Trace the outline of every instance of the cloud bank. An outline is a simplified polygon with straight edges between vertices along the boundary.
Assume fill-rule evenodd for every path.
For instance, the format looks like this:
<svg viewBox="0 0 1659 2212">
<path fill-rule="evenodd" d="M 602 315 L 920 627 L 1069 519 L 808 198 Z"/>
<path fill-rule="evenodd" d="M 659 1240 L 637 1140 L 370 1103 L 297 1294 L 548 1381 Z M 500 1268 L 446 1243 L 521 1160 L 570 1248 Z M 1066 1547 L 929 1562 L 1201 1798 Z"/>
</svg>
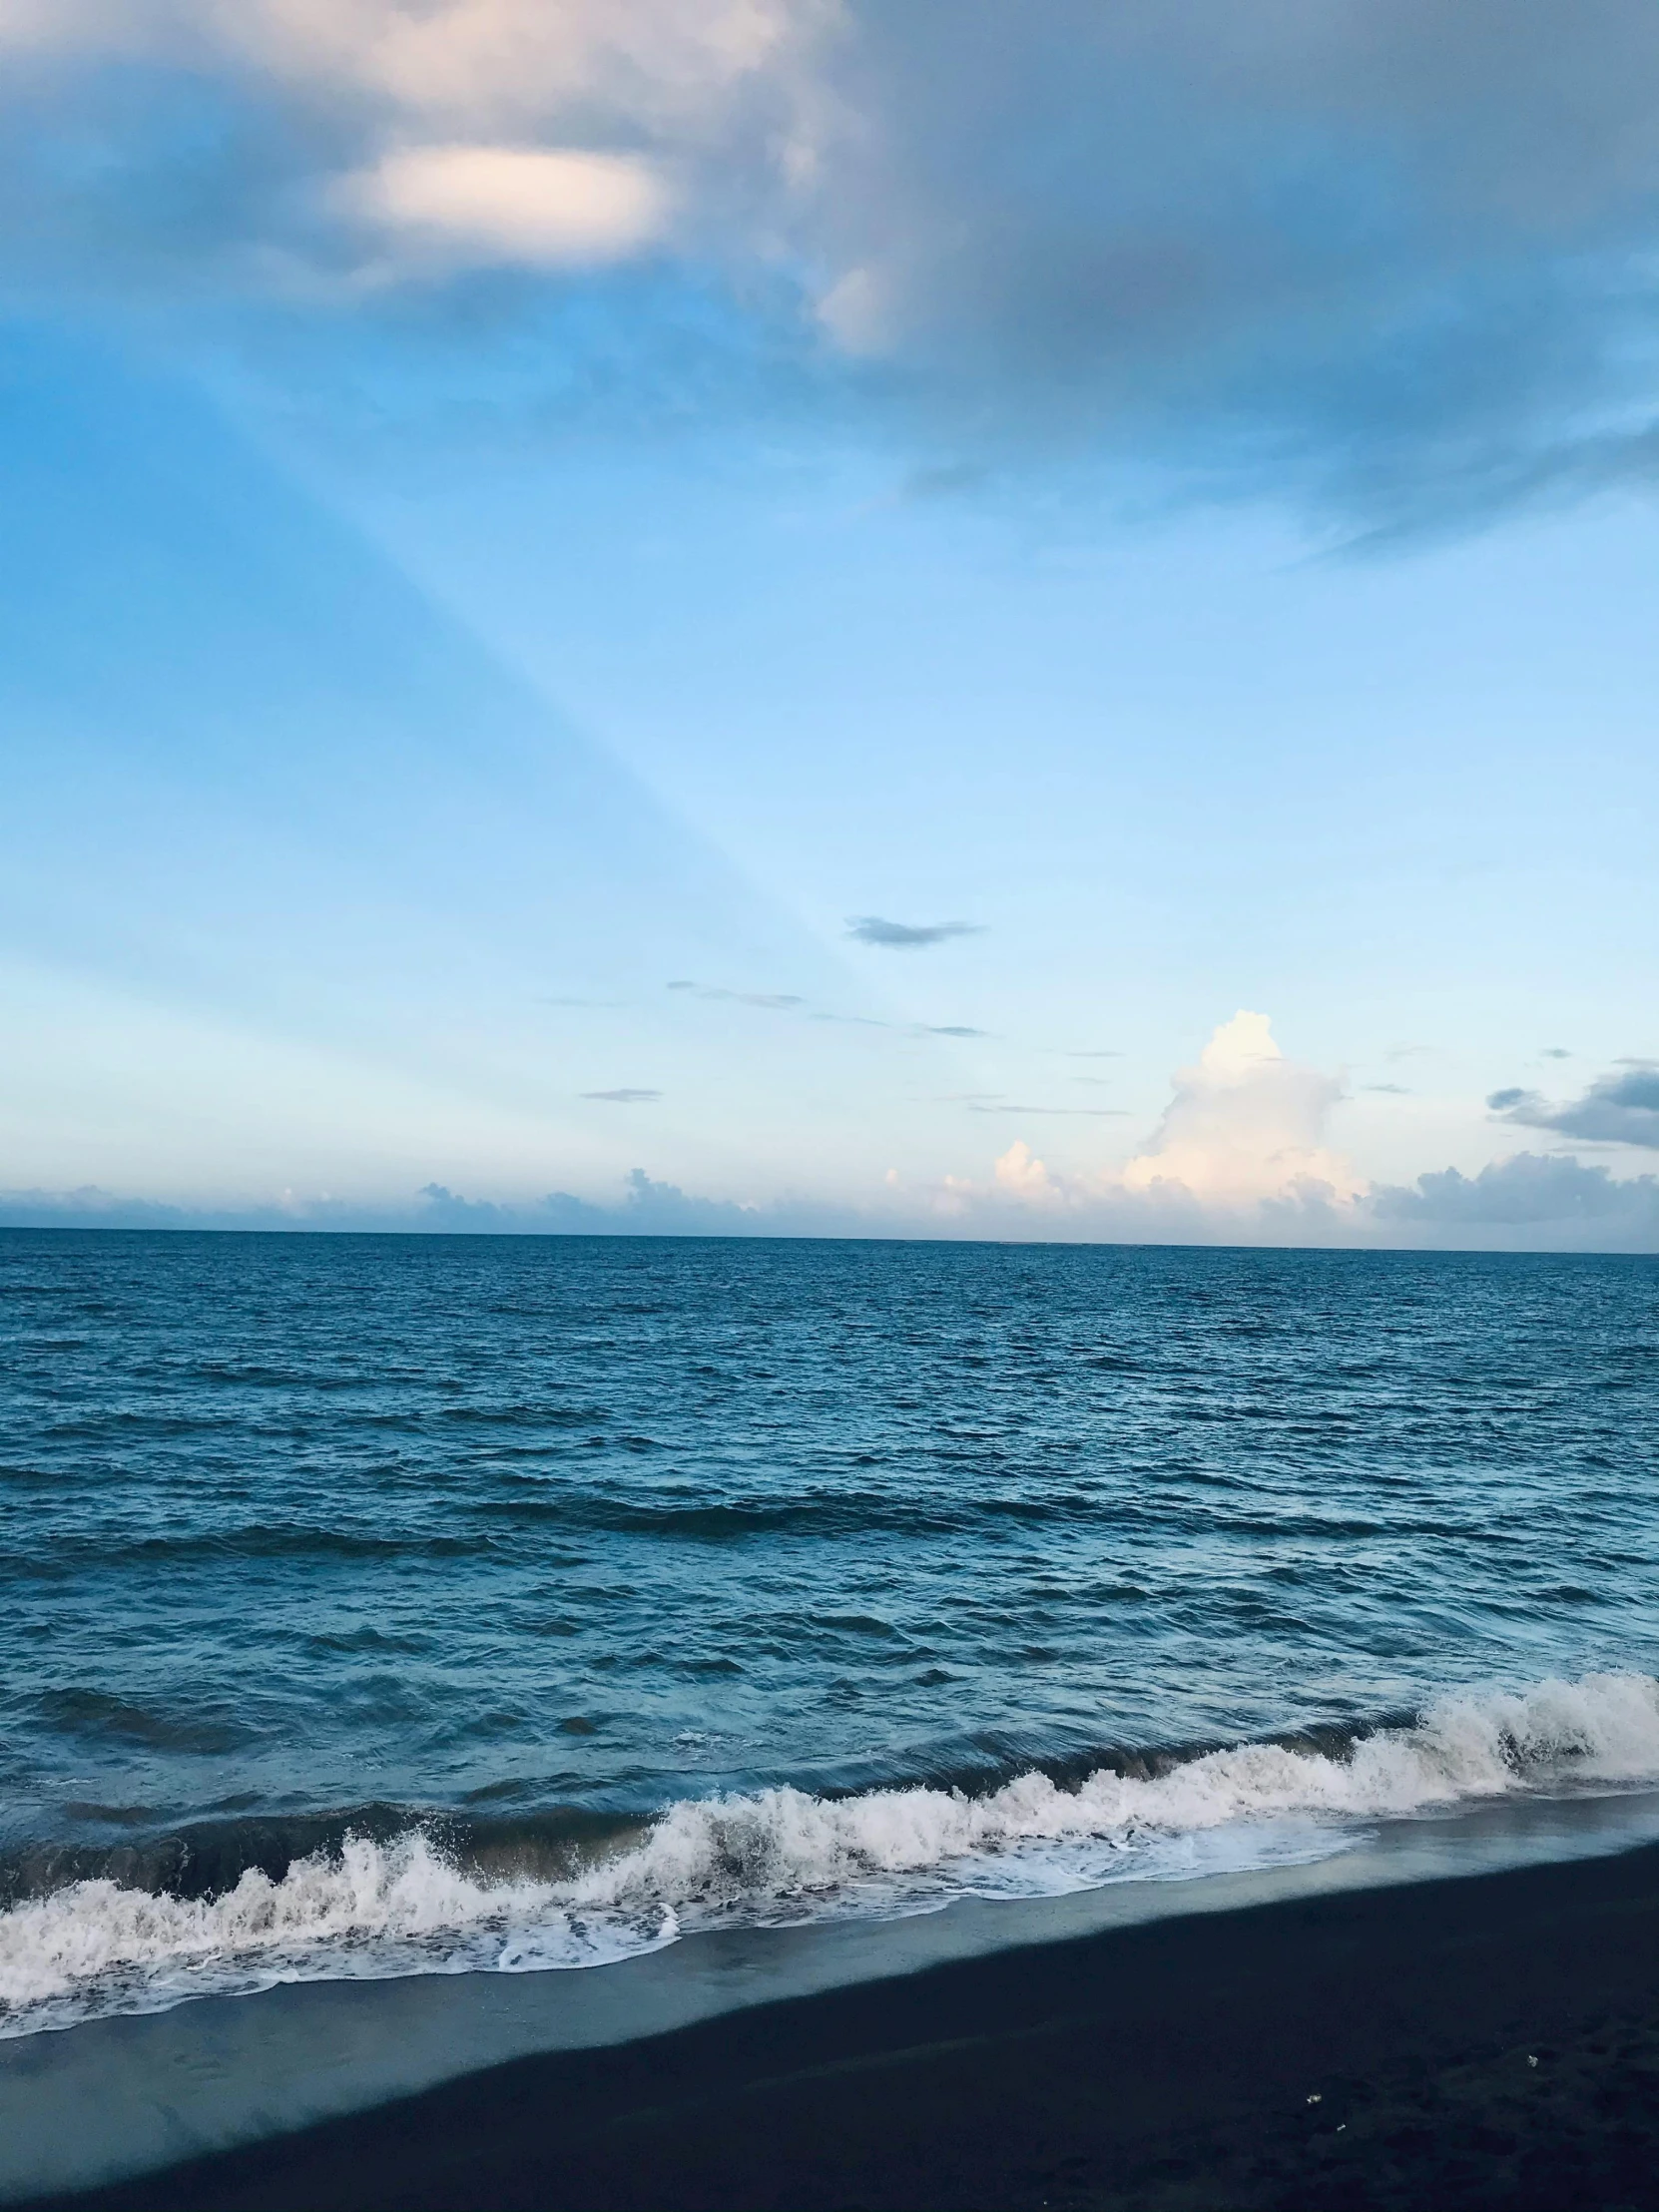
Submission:
<svg viewBox="0 0 1659 2212">
<path fill-rule="evenodd" d="M 899 9 L 863 0 L 6 0 L 0 6 L 0 253 L 14 288 L 145 299 L 234 294 L 332 313 L 395 288 L 429 290 L 509 270 L 554 288 L 642 271 L 723 306 L 753 359 L 825 375 L 902 409 L 935 450 L 928 481 L 971 482 L 981 461 L 1088 444 L 1340 502 L 1380 524 L 1535 493 L 1650 480 L 1659 461 L 1651 262 L 1659 240 L 1659 18 L 1647 0 L 1349 1 L 1273 8 L 1210 0 L 1106 8 L 1094 0 L 921 0 Z"/>
<path fill-rule="evenodd" d="M 493 1234 L 801 1236 L 1659 1253 L 1659 1175 L 1616 1178 L 1605 1165 L 1526 1152 L 1488 1165 L 1472 1178 L 1453 1168 L 1424 1174 L 1411 1186 L 1369 1185 L 1328 1141 L 1327 1120 L 1344 1093 L 1339 1079 L 1286 1057 L 1263 1014 L 1243 1009 L 1218 1027 L 1196 1063 L 1175 1073 L 1169 1104 L 1145 1147 L 1121 1166 L 1076 1175 L 1051 1168 L 1023 1137 L 1013 1139 L 982 1178 L 953 1177 L 908 1187 L 894 1169 L 864 1205 L 789 1195 L 763 1204 L 694 1195 L 636 1168 L 615 1200 L 556 1192 L 528 1201 L 471 1199 L 433 1182 L 406 1206 L 367 1206 L 328 1200 L 213 1210 L 127 1200 L 93 1187 L 72 1192 L 0 1191 L 0 1228 L 399 1231 Z M 657 1094 L 631 1090 L 586 1094 L 622 1103 L 650 1100 Z M 1591 1087 L 1588 1097 L 1627 1077 L 1621 1074 Z"/>
</svg>

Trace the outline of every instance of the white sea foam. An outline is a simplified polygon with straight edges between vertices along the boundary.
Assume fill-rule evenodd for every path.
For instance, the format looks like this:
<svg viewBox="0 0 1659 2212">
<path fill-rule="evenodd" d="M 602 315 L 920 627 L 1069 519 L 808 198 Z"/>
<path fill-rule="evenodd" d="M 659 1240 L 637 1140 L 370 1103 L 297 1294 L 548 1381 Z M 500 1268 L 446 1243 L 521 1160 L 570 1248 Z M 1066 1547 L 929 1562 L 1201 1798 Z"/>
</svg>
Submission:
<svg viewBox="0 0 1659 2212">
<path fill-rule="evenodd" d="M 220 1898 L 187 1901 L 93 1880 L 0 1914 L 0 2033 L 28 2032 L 105 2012 L 157 2009 L 191 1996 L 293 1979 L 590 1966 L 637 1953 L 700 1928 L 926 1910 L 960 1894 L 1043 1894 L 1343 1850 L 1361 1825 L 1503 1796 L 1659 1781 L 1659 1681 L 1639 1673 L 1601 1673 L 1512 1692 L 1457 1692 L 1435 1699 L 1411 1726 L 1374 1732 L 1341 1755 L 1252 1743 L 1199 1756 L 1151 1778 L 1098 1770 L 1072 1789 L 1030 1772 L 981 1797 L 930 1788 L 889 1789 L 829 1801 L 792 1788 L 673 1805 L 636 1845 L 565 1881 L 487 1880 L 453 1865 L 420 1833 L 383 1845 L 362 1837 L 295 1863 L 278 1882 L 252 1870 Z"/>
</svg>

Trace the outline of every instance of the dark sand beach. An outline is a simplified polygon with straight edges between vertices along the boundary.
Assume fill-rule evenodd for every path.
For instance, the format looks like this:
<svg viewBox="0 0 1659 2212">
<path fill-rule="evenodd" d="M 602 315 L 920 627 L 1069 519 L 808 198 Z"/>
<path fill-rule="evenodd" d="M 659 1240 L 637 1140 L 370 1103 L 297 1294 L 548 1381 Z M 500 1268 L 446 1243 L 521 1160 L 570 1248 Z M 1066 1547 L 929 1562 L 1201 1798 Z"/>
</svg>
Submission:
<svg viewBox="0 0 1659 2212">
<path fill-rule="evenodd" d="M 377 2212 L 392 2208 L 829 2208 L 1171 2207 L 1659 2206 L 1659 1847 L 1614 1857 L 1209 1914 L 1020 1949 L 758 2008 L 618 2047 L 521 2059 L 376 2109 L 58 2203 L 162 2212 Z"/>
</svg>

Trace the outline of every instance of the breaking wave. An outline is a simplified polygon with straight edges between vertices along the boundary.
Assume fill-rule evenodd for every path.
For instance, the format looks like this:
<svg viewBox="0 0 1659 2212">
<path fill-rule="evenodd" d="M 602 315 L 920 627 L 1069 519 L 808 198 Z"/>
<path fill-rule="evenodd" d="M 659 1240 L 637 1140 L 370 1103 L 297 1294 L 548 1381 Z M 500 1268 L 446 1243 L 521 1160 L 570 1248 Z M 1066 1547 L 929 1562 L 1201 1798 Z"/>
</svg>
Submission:
<svg viewBox="0 0 1659 2212">
<path fill-rule="evenodd" d="M 380 1838 L 358 1833 L 292 1862 L 277 1876 L 252 1866 L 216 1895 L 190 1898 L 101 1878 L 76 1881 L 0 1913 L 0 2035 L 64 2026 L 102 2013 L 161 2009 L 192 1996 L 259 1989 L 284 1980 L 594 1966 L 637 1954 L 702 1929 L 929 1911 L 957 1896 L 1056 1895 L 1122 1880 L 1179 1878 L 1213 1869 L 1319 1857 L 1349 1847 L 1362 1825 L 1524 1792 L 1542 1795 L 1659 1781 L 1659 1681 L 1641 1673 L 1602 1673 L 1541 1682 L 1522 1692 L 1455 1692 L 1436 1698 L 1408 1725 L 1375 1728 L 1329 1750 L 1291 1742 L 1243 1743 L 1130 1774 L 1100 1765 L 1072 1786 L 1030 1770 L 985 1793 L 901 1786 L 830 1799 L 788 1788 L 675 1804 L 622 1847 L 555 1873 L 494 1874 L 466 1863 L 421 1826 Z"/>
</svg>

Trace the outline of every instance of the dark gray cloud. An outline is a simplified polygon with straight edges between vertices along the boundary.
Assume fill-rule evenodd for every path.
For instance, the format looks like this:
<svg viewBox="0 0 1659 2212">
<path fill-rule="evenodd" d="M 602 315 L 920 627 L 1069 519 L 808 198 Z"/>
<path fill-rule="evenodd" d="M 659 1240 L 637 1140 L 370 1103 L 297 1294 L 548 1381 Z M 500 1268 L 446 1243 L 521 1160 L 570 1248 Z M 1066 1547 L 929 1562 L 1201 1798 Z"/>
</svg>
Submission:
<svg viewBox="0 0 1659 2212">
<path fill-rule="evenodd" d="M 1595 1080 L 1578 1099 L 1561 1104 L 1552 1103 L 1534 1090 L 1514 1086 L 1491 1093 L 1486 1103 L 1496 1117 L 1520 1126 L 1548 1130 L 1583 1141 L 1621 1144 L 1659 1150 L 1659 1062 L 1633 1059 Z"/>
<path fill-rule="evenodd" d="M 1422 1175 L 1414 1185 L 1386 1187 L 1373 1194 L 1371 1209 L 1376 1219 L 1424 1231 L 1554 1231 L 1589 1242 L 1648 1249 L 1659 1243 L 1659 1179 L 1651 1175 L 1616 1180 L 1604 1165 L 1588 1166 L 1570 1157 L 1521 1154 L 1467 1178 L 1454 1168 Z"/>
<path fill-rule="evenodd" d="M 932 924 L 911 924 L 894 921 L 876 914 L 848 918 L 847 929 L 851 937 L 864 944 L 889 949 L 914 949 L 933 945 L 949 939 L 982 932 L 982 926 L 955 921 Z"/>
<path fill-rule="evenodd" d="M 618 1087 L 586 1091 L 579 1095 L 586 1099 L 623 1104 L 653 1102 L 660 1100 L 665 1095 L 660 1089 L 635 1087 Z"/>
<path fill-rule="evenodd" d="M 593 404 L 603 388 L 620 414 L 862 406 L 913 431 L 903 473 L 911 496 L 971 495 L 988 472 L 1079 449 L 1163 464 L 1186 485 L 1261 488 L 1336 505 L 1374 535 L 1480 514 L 1502 500 L 1575 494 L 1659 475 L 1651 265 L 1659 240 L 1659 10 L 1639 0 L 1342 0 L 1247 9 L 1230 0 L 1103 6 L 1100 0 L 782 1 L 740 66 L 707 11 L 561 6 L 551 36 L 545 0 L 337 10 L 324 36 L 298 6 L 227 9 L 213 0 L 56 0 L 0 20 L 0 269 L 14 297 L 200 305 L 255 298 L 292 326 L 427 333 L 475 383 L 481 347 L 519 376 L 525 327 L 557 331 L 556 363 L 523 391 L 526 417 Z M 645 264 L 529 269 L 484 225 L 469 260 L 464 224 L 440 257 L 362 229 L 340 184 L 461 134 L 476 145 L 607 150 L 674 182 L 675 216 Z"/>
<path fill-rule="evenodd" d="M 870 3 L 834 67 L 858 161 L 830 167 L 825 227 L 850 278 L 843 313 L 876 357 L 926 369 L 934 404 L 997 426 L 1013 445 L 1130 435 L 1189 467 L 1297 483 L 1388 526 L 1531 494 L 1654 476 L 1654 382 L 1639 353 L 1654 335 L 1655 299 L 1640 274 L 1659 239 L 1659 17 L 1645 0 L 1539 0 L 1520 13 L 1496 0 L 1346 0 L 1267 11 L 1203 0 L 1132 9 L 1061 0 L 1011 10 L 988 0 L 926 0 L 897 11 Z"/>
</svg>

